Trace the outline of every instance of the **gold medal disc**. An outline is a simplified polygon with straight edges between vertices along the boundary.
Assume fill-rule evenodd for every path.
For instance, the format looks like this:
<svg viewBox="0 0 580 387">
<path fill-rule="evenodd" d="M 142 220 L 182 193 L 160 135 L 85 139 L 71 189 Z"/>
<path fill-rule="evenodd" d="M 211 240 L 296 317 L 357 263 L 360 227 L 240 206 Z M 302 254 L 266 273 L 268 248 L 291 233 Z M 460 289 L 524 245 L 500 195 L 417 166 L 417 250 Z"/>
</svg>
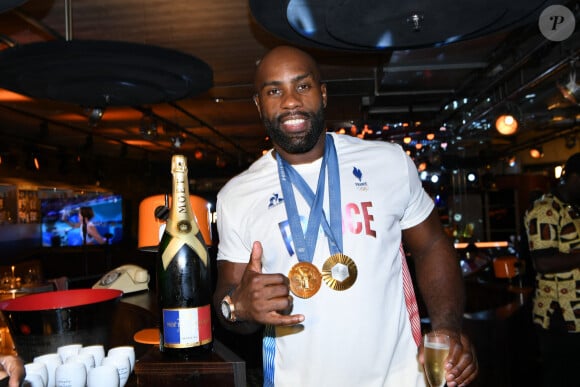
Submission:
<svg viewBox="0 0 580 387">
<path fill-rule="evenodd" d="M 350 288 L 356 281 L 358 271 L 355 263 L 351 258 L 341 253 L 331 255 L 325 262 L 322 269 L 322 277 L 325 283 L 333 290 L 340 291 Z"/>
<path fill-rule="evenodd" d="M 292 267 L 288 275 L 291 290 L 294 295 L 301 298 L 309 298 L 316 294 L 320 288 L 321 284 L 321 275 L 317 267 L 310 263 L 306 262 L 299 262 Z"/>
</svg>

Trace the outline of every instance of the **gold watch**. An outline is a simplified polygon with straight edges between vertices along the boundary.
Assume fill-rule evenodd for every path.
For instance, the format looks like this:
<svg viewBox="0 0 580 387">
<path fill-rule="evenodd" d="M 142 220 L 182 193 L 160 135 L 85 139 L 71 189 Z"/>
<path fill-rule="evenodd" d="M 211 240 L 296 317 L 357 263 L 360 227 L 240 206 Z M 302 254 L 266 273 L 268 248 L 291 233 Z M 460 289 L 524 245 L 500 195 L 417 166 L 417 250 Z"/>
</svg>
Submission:
<svg viewBox="0 0 580 387">
<path fill-rule="evenodd" d="M 233 302 L 230 296 L 230 294 L 227 294 L 222 300 L 220 306 L 221 304 L 221 312 L 223 316 L 227 321 L 231 322 L 235 322 L 237 321 L 237 317 L 235 311 L 235 307 Z"/>
</svg>

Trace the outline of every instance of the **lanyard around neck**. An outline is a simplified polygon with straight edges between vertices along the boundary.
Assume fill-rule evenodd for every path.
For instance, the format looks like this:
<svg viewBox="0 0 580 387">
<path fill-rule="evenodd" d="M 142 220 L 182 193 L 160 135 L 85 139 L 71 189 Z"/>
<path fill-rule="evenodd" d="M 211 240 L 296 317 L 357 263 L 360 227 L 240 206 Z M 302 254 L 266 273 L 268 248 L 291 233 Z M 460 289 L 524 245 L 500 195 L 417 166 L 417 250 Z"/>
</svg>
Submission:
<svg viewBox="0 0 580 387">
<path fill-rule="evenodd" d="M 315 194 L 297 171 L 277 153 L 276 156 L 280 181 L 282 189 L 287 216 L 298 260 L 302 262 L 312 262 L 320 225 L 321 225 L 327 237 L 331 254 L 342 253 L 342 225 L 340 189 L 340 180 L 337 155 L 332 136 L 326 134 L 325 149 L 320 169 L 316 192 Z M 300 192 L 311 208 L 305 235 L 302 228 L 294 194 L 293 185 Z M 323 203 L 326 178 L 326 170 L 328 170 L 329 200 L 330 208 L 330 224 L 323 210 Z"/>
</svg>

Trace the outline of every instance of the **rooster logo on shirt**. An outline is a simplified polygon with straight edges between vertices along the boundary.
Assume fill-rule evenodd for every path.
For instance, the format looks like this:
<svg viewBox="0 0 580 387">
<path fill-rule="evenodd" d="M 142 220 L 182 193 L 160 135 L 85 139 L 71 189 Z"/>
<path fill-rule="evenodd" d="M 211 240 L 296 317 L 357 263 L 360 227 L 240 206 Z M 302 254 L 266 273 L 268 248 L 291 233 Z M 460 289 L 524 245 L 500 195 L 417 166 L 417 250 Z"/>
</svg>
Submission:
<svg viewBox="0 0 580 387">
<path fill-rule="evenodd" d="M 269 200 L 268 208 L 272 208 L 282 203 L 285 200 L 278 194 L 280 193 L 273 193 Z"/>
</svg>

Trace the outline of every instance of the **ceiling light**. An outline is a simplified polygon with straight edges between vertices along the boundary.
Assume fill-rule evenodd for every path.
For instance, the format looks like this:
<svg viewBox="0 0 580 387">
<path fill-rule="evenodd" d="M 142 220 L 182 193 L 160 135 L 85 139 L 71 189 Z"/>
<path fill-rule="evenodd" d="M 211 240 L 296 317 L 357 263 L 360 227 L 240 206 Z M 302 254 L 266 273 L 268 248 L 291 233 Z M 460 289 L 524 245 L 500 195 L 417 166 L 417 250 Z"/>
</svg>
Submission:
<svg viewBox="0 0 580 387">
<path fill-rule="evenodd" d="M 171 137 L 172 146 L 177 149 L 181 147 L 185 141 L 185 138 L 179 135 Z"/>
<path fill-rule="evenodd" d="M 530 149 L 530 156 L 535 159 L 536 159 L 540 158 L 544 156 L 542 147 L 538 146 Z"/>
<path fill-rule="evenodd" d="M 566 84 L 558 83 L 557 86 L 564 98 L 571 102 L 575 104 L 580 104 L 580 84 L 576 83 L 576 79 L 575 66 L 573 61 L 571 64 L 571 70 L 570 74 Z"/>
<path fill-rule="evenodd" d="M 476 182 L 477 178 L 477 175 L 473 172 L 471 172 L 467 174 L 467 179 L 468 181 L 474 183 L 472 182 Z"/>
<path fill-rule="evenodd" d="M 412 140 L 411 136 L 407 134 L 403 139 L 403 143 L 408 144 L 410 144 Z"/>
<path fill-rule="evenodd" d="M 204 158 L 204 154 L 202 150 L 198 149 L 194 151 L 194 158 L 197 160 L 202 160 Z"/>
<path fill-rule="evenodd" d="M 562 175 L 563 167 L 562 165 L 559 165 L 554 168 L 554 175 L 555 179 L 559 179 Z"/>
<path fill-rule="evenodd" d="M 148 140 L 152 140 L 156 138 L 158 134 L 157 123 L 156 119 L 150 114 L 144 113 L 141 119 L 140 124 L 140 132 L 143 137 Z"/>
<path fill-rule="evenodd" d="M 512 135 L 517 132 L 518 126 L 518 121 L 513 115 L 509 114 L 502 114 L 496 119 L 495 126 L 498 132 L 503 135 Z"/>
<path fill-rule="evenodd" d="M 92 108 L 87 111 L 88 119 L 89 126 L 94 127 L 98 125 L 102 118 L 104 113 L 104 109 L 102 108 Z"/>
</svg>

